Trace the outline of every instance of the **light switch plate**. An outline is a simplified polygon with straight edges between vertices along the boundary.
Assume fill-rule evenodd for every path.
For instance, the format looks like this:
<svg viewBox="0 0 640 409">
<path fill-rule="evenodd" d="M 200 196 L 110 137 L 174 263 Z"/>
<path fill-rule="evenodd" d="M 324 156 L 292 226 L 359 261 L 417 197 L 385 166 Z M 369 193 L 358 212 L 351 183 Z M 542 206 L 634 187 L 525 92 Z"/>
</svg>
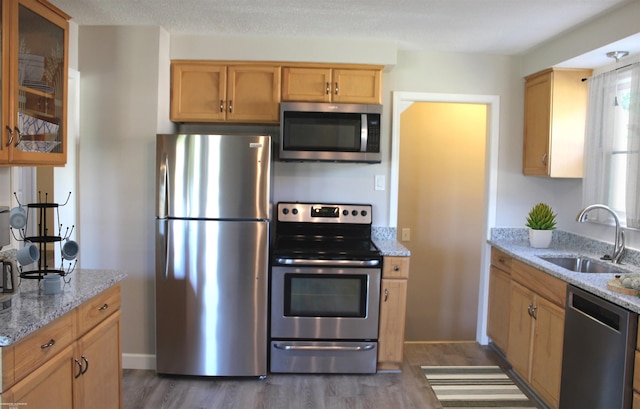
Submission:
<svg viewBox="0 0 640 409">
<path fill-rule="evenodd" d="M 385 176 L 383 175 L 375 175 L 374 189 L 380 191 L 386 190 L 385 189 Z"/>
</svg>

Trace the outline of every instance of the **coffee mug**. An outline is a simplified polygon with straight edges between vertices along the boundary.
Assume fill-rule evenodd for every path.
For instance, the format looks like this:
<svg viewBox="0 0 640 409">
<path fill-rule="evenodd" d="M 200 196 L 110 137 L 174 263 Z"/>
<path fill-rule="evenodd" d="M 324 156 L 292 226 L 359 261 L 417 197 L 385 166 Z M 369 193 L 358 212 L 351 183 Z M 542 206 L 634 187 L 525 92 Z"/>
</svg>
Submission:
<svg viewBox="0 0 640 409">
<path fill-rule="evenodd" d="M 21 229 L 25 227 L 26 223 L 27 214 L 25 210 L 21 205 L 10 210 L 10 226 L 15 229 Z"/>
<path fill-rule="evenodd" d="M 40 256 L 40 253 L 37 245 L 30 242 L 25 242 L 25 246 L 18 250 L 16 258 L 19 263 L 23 266 L 28 265 L 39 260 Z"/>
<path fill-rule="evenodd" d="M 72 260 L 76 258 L 79 250 L 79 246 L 77 242 L 73 240 L 66 239 L 65 243 L 64 244 L 61 249 L 62 257 L 67 260 Z"/>
<path fill-rule="evenodd" d="M 49 295 L 53 294 L 57 294 L 61 292 L 61 276 L 57 274 L 49 274 L 44 277 L 43 282 L 43 293 Z"/>
</svg>

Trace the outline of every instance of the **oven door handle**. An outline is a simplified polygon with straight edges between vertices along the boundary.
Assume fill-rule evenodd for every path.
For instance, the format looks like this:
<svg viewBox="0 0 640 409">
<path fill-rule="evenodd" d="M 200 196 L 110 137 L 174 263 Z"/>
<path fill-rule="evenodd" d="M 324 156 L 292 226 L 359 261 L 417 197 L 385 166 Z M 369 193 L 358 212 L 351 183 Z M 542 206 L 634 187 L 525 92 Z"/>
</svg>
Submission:
<svg viewBox="0 0 640 409">
<path fill-rule="evenodd" d="M 276 258 L 276 262 L 279 264 L 290 265 L 321 265 L 344 266 L 376 266 L 380 264 L 380 260 L 335 260 L 313 259 L 302 259 L 280 258 Z"/>
<path fill-rule="evenodd" d="M 276 349 L 293 351 L 297 350 L 306 351 L 314 350 L 319 351 L 366 351 L 375 348 L 375 345 L 371 344 L 355 346 L 324 346 L 302 345 L 297 345 L 283 344 L 275 343 L 274 346 Z"/>
</svg>

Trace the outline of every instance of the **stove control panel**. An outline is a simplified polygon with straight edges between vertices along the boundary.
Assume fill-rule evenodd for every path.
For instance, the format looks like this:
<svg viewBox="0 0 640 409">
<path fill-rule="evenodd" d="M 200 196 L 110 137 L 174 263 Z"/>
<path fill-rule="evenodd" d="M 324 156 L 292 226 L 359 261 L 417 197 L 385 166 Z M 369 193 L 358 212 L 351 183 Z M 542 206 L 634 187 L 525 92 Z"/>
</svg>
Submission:
<svg viewBox="0 0 640 409">
<path fill-rule="evenodd" d="M 357 224 L 372 224 L 372 205 L 362 204 L 340 204 L 306 203 L 290 203 L 278 203 L 277 208 L 277 222 L 332 223 Z"/>
</svg>

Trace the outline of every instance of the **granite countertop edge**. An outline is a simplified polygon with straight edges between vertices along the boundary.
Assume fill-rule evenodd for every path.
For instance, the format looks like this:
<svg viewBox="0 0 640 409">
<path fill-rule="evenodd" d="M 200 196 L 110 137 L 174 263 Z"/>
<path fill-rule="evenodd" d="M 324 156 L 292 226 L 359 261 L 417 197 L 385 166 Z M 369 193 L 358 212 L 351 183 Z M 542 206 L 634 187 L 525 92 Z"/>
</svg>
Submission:
<svg viewBox="0 0 640 409">
<path fill-rule="evenodd" d="M 19 291 L 12 298 L 12 306 L 6 310 L 0 311 L 0 347 L 10 346 L 84 303 L 98 294 L 115 285 L 126 278 L 126 274 L 116 270 L 80 269 L 67 276 L 68 283 L 62 282 L 62 290 L 59 294 L 51 295 L 46 295 L 42 293 L 41 285 L 38 280 L 20 279 Z"/>
<path fill-rule="evenodd" d="M 599 273 L 597 274 L 572 272 L 540 258 L 541 257 L 553 257 L 582 256 L 598 260 L 603 254 L 592 251 L 592 246 L 576 246 L 573 242 L 553 241 L 549 248 L 532 248 L 527 241 L 521 240 L 497 239 L 493 237 L 487 241 L 491 245 L 518 260 L 573 285 L 605 299 L 615 304 L 640 314 L 640 297 L 633 295 L 627 295 L 612 291 L 607 288 L 607 283 L 610 279 L 615 278 L 616 274 Z M 636 264 L 635 256 L 632 262 L 626 262 L 623 258 L 623 264 L 615 265 L 622 273 L 640 274 L 640 265 Z M 611 263 L 609 260 L 602 263 Z"/>
<path fill-rule="evenodd" d="M 388 256 L 407 257 L 411 254 L 409 250 L 397 241 L 392 239 L 386 240 L 374 239 L 373 241 L 380 251 L 383 256 Z"/>
</svg>

